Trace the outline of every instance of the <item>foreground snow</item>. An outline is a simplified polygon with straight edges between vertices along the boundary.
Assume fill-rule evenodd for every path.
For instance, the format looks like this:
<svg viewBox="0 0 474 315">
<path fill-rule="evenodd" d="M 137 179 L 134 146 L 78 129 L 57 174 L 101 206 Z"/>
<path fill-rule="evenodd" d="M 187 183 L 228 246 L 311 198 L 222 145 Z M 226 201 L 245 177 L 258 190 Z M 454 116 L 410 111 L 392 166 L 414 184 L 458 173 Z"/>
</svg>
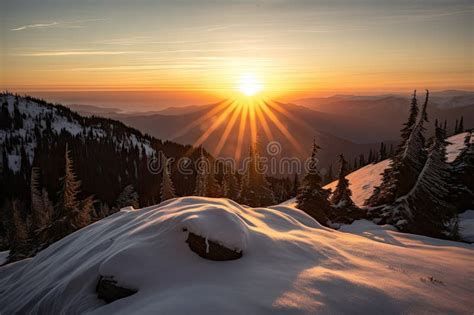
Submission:
<svg viewBox="0 0 474 315">
<path fill-rule="evenodd" d="M 226 199 L 187 197 L 172 200 L 159 205 L 139 210 L 124 210 L 70 235 L 41 252 L 34 258 L 0 268 L 0 310 L 4 313 L 78 313 L 88 311 L 94 314 L 201 314 L 348 313 L 471 313 L 473 308 L 474 247 L 470 245 L 398 233 L 386 227 L 380 227 L 366 221 L 359 221 L 338 231 L 325 228 L 297 209 L 284 206 L 265 208 L 246 208 Z M 185 241 L 190 231 L 231 248 L 243 250 L 243 258 L 234 261 L 220 262 L 205 260 L 190 250 Z M 96 297 L 95 288 L 99 275 L 114 276 L 120 285 L 136 289 L 138 293 L 107 305 Z"/>
</svg>

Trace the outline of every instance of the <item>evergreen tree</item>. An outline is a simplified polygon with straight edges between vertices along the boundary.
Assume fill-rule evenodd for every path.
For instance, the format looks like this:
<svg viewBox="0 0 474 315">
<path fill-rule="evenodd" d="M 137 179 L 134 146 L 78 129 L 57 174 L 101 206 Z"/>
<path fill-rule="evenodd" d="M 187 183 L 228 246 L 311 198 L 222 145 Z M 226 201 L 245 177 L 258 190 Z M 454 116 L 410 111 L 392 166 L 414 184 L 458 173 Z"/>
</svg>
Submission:
<svg viewBox="0 0 474 315">
<path fill-rule="evenodd" d="M 202 147 L 200 149 L 200 157 L 196 163 L 197 163 L 197 168 L 196 166 L 197 172 L 195 186 L 194 195 L 196 196 L 200 196 L 204 197 L 207 196 L 208 189 L 207 188 L 208 175 L 209 169 L 209 165 L 208 161 L 204 155 Z"/>
<path fill-rule="evenodd" d="M 368 164 L 370 164 L 374 162 L 374 158 L 373 153 L 371 148 L 369 151 L 368 160 Z"/>
<path fill-rule="evenodd" d="M 58 194 L 58 200 L 56 207 L 57 218 L 53 223 L 49 237 L 48 242 L 51 243 L 89 224 L 91 219 L 90 216 L 94 201 L 92 195 L 83 200 L 78 200 L 78 195 L 80 191 L 81 182 L 77 178 L 74 171 L 73 162 L 68 145 L 66 145 L 65 156 L 65 174 L 60 180 L 60 186 L 61 188 Z"/>
<path fill-rule="evenodd" d="M 51 224 L 53 212 L 53 207 L 51 202 L 49 199 L 48 194 L 45 188 L 40 191 L 38 182 L 39 178 L 39 168 L 33 167 L 31 171 L 31 179 L 30 183 L 31 197 L 32 223 L 32 229 L 35 236 L 39 239 L 39 233 Z"/>
<path fill-rule="evenodd" d="M 223 195 L 224 197 L 235 201 L 238 200 L 239 194 L 240 194 L 239 190 L 239 186 L 236 178 L 231 169 L 228 169 L 225 173 L 223 177 Z"/>
<path fill-rule="evenodd" d="M 400 146 L 396 154 L 392 159 L 390 167 L 384 170 L 381 184 L 375 188 L 371 197 L 367 200 L 366 204 L 370 206 L 375 206 L 392 203 L 398 198 L 408 193 L 415 183 L 422 168 L 426 160 L 427 156 L 425 148 L 425 140 L 423 133 L 425 129 L 423 125 L 427 120 L 427 107 L 429 94 L 427 90 L 425 101 L 422 109 L 421 116 L 417 123 L 411 127 L 411 121 L 415 116 L 411 115 L 419 110 L 412 109 L 409 117 L 409 121 L 402 130 L 402 146 Z M 405 130 L 412 130 L 407 139 L 403 138 L 406 135 Z M 412 104 L 416 104 L 416 101 L 412 101 Z"/>
<path fill-rule="evenodd" d="M 18 105 L 18 100 L 16 100 L 14 104 L 13 121 L 13 128 L 16 130 L 23 128 L 23 118 L 19 110 Z"/>
<path fill-rule="evenodd" d="M 359 159 L 359 166 L 362 167 L 368 164 L 366 163 L 364 154 L 360 154 Z"/>
<path fill-rule="evenodd" d="M 457 133 L 461 133 L 464 132 L 464 129 L 463 116 L 461 116 L 459 124 L 458 131 Z"/>
<path fill-rule="evenodd" d="M 394 155 L 394 151 L 393 144 L 390 144 L 390 146 L 389 157 L 393 157 Z"/>
<path fill-rule="evenodd" d="M 246 172 L 242 178 L 240 200 L 244 204 L 254 207 L 267 206 L 271 205 L 275 203 L 275 197 L 264 174 L 261 173 L 259 164 L 260 162 L 260 146 L 258 142 L 249 146 L 249 157 Z"/>
<path fill-rule="evenodd" d="M 118 197 L 116 201 L 116 208 L 119 210 L 124 207 L 131 206 L 135 209 L 139 209 L 139 196 L 134 187 L 132 184 L 126 185 Z"/>
<path fill-rule="evenodd" d="M 338 182 L 335 190 L 330 199 L 331 203 L 337 208 L 344 208 L 353 207 L 354 204 L 351 198 L 352 193 L 349 187 L 349 182 L 346 177 L 347 173 L 348 173 L 347 162 L 341 153 L 339 160 L 340 164 L 340 169 L 338 178 Z"/>
<path fill-rule="evenodd" d="M 324 181 L 325 184 L 331 183 L 333 181 L 334 177 L 332 168 L 332 164 L 331 164 L 328 169 L 328 173 L 327 171 Z"/>
<path fill-rule="evenodd" d="M 460 133 L 459 132 L 459 124 L 458 119 L 456 119 L 455 124 L 454 130 L 454 134 Z"/>
<path fill-rule="evenodd" d="M 385 144 L 382 141 L 381 143 L 379 153 L 379 161 L 385 160 L 387 157 L 387 152 Z"/>
<path fill-rule="evenodd" d="M 322 188 L 322 181 L 317 168 L 317 164 L 318 162 L 316 156 L 320 148 L 314 141 L 313 145 L 312 152 L 307 168 L 307 172 L 299 189 L 297 197 L 297 208 L 301 209 L 320 223 L 324 225 L 328 224 L 328 214 L 330 210 L 330 205 L 328 199 L 331 191 Z"/>
<path fill-rule="evenodd" d="M 397 225 L 400 229 L 411 232 L 436 237 L 445 237 L 452 238 L 457 235 L 456 210 L 449 201 L 450 187 L 449 176 L 450 178 L 449 166 L 446 162 L 446 143 L 444 137 L 444 132 L 441 128 L 437 128 L 433 145 L 429 148 L 429 155 L 416 183 L 407 195 L 397 200 L 395 207 L 396 210 L 392 212 L 391 222 Z"/>
<path fill-rule="evenodd" d="M 412 98 L 410 110 L 408 119 L 404 126 L 401 130 L 401 137 L 402 141 L 399 147 L 399 151 L 403 150 L 404 147 L 409 138 L 416 123 L 419 110 L 416 95 L 416 90 L 415 90 Z"/>
<path fill-rule="evenodd" d="M 58 202 L 56 206 L 58 213 L 60 217 L 72 217 L 74 212 L 76 212 L 79 208 L 79 203 L 77 197 L 81 184 L 81 183 L 77 178 L 74 171 L 73 167 L 73 163 L 68 145 L 66 145 L 65 156 L 65 171 L 64 175 L 60 180 L 61 186 L 61 190 L 59 191 Z"/>
<path fill-rule="evenodd" d="M 162 154 L 163 162 L 162 182 L 161 187 L 161 195 L 160 197 L 162 202 L 166 200 L 171 199 L 176 197 L 173 183 L 171 178 L 170 171 L 170 166 L 168 160 L 164 154 Z"/>
<path fill-rule="evenodd" d="M 12 262 L 28 257 L 30 254 L 30 250 L 28 242 L 28 237 L 27 226 L 25 222 L 22 218 L 20 213 L 20 209 L 21 205 L 19 201 L 15 200 L 7 202 L 7 210 L 10 214 L 9 242 L 10 246 L 10 250 L 9 255 L 7 261 Z"/>
<path fill-rule="evenodd" d="M 6 100 L 4 103 L 3 101 L 0 111 L 0 129 L 6 130 L 10 130 L 12 126 L 12 119 L 10 113 L 8 109 L 8 104 Z"/>
<path fill-rule="evenodd" d="M 291 196 L 292 197 L 296 197 L 298 192 L 299 186 L 299 182 L 298 173 L 295 172 L 294 176 L 292 189 Z M 331 170 L 331 167 L 330 168 Z"/>
</svg>

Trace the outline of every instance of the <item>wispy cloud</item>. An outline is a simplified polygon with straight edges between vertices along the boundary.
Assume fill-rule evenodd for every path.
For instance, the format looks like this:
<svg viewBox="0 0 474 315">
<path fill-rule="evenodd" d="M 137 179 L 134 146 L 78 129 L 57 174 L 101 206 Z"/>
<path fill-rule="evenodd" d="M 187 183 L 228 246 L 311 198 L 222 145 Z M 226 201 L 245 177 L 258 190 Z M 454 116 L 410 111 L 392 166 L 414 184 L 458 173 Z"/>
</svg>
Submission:
<svg viewBox="0 0 474 315">
<path fill-rule="evenodd" d="M 66 50 L 64 51 L 43 51 L 39 52 L 27 53 L 14 54 L 14 56 L 37 57 L 62 56 L 76 56 L 99 55 L 119 55 L 140 53 L 136 51 L 110 51 L 88 50 Z"/>
<path fill-rule="evenodd" d="M 11 29 L 11 31 L 21 31 L 30 29 L 47 28 L 65 27 L 70 28 L 77 28 L 82 27 L 84 23 L 93 22 L 103 21 L 107 21 L 111 19 L 82 19 L 84 20 L 64 21 L 55 21 L 47 23 L 38 23 L 25 25 L 15 28 Z"/>
<path fill-rule="evenodd" d="M 50 23 L 39 23 L 35 24 L 25 25 L 22 26 L 17 28 L 11 29 L 11 31 L 19 31 L 34 28 L 45 28 L 54 26 L 58 25 L 58 22 L 54 22 Z"/>
</svg>

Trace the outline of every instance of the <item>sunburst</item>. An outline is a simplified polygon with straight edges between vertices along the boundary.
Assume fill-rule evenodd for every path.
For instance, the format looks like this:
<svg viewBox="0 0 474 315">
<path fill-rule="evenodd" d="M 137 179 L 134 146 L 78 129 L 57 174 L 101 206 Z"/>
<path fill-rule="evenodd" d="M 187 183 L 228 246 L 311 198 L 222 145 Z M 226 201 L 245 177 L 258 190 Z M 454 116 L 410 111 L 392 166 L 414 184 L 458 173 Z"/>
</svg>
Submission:
<svg viewBox="0 0 474 315">
<path fill-rule="evenodd" d="M 275 126 L 279 133 L 284 136 L 293 147 L 301 154 L 304 152 L 298 142 L 278 116 L 283 116 L 308 128 L 313 129 L 293 115 L 280 104 L 265 98 L 262 92 L 263 84 L 255 75 L 249 74 L 242 75 L 237 85 L 237 89 L 241 95 L 218 104 L 204 115 L 173 136 L 173 138 L 181 136 L 196 127 L 204 125 L 209 126 L 198 138 L 193 144 L 193 147 L 198 147 L 203 145 L 210 136 L 218 130 L 220 126 L 225 126 L 215 148 L 208 148 L 215 156 L 219 156 L 222 151 L 232 132 L 236 132 L 237 140 L 234 151 L 234 159 L 239 160 L 241 159 L 245 136 L 249 129 L 250 143 L 256 143 L 258 130 L 261 128 L 269 141 L 275 140 L 275 136 L 272 131 L 271 126 Z"/>
</svg>

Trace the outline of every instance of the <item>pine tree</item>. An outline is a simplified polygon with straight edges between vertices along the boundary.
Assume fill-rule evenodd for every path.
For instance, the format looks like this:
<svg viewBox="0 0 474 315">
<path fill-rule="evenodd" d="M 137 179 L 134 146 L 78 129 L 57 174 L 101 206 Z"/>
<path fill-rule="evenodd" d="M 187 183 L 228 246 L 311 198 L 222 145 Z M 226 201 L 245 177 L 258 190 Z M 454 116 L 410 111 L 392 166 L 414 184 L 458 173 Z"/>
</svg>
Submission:
<svg viewBox="0 0 474 315">
<path fill-rule="evenodd" d="M 294 175 L 293 184 L 292 188 L 291 197 L 296 197 L 298 192 L 299 186 L 299 182 L 298 173 L 295 173 Z"/>
<path fill-rule="evenodd" d="M 23 118 L 19 110 L 18 105 L 18 100 L 16 100 L 14 104 L 13 121 L 13 128 L 16 130 L 23 128 Z"/>
<path fill-rule="evenodd" d="M 464 132 L 464 129 L 463 116 L 461 116 L 459 124 L 458 132 L 456 133 L 460 133 Z"/>
<path fill-rule="evenodd" d="M 412 98 L 410 110 L 408 119 L 404 126 L 401 130 L 401 137 L 402 141 L 399 147 L 399 151 L 403 149 L 411 134 L 414 127 L 416 123 L 419 110 L 416 95 L 416 90 L 415 90 Z"/>
<path fill-rule="evenodd" d="M 316 157 L 318 151 L 320 148 L 314 141 L 313 145 L 312 152 L 307 168 L 307 172 L 299 189 L 297 197 L 297 208 L 301 209 L 320 223 L 324 225 L 328 224 L 328 214 L 330 210 L 330 205 L 328 199 L 331 191 L 322 188 L 322 180 L 317 169 L 317 165 L 318 161 Z"/>
<path fill-rule="evenodd" d="M 60 179 L 61 185 L 61 189 L 59 193 L 57 206 L 56 207 L 60 216 L 69 217 L 79 208 L 79 203 L 77 197 L 81 183 L 77 178 L 74 172 L 73 163 L 68 145 L 66 145 L 65 156 L 65 172 L 64 176 Z"/>
<path fill-rule="evenodd" d="M 410 113 L 409 121 L 402 130 L 402 144 L 399 148 L 396 155 L 392 159 L 390 167 L 384 170 L 381 184 L 375 188 L 371 197 L 367 200 L 366 204 L 370 206 L 376 206 L 393 203 L 396 199 L 408 193 L 415 183 L 422 169 L 427 157 L 425 146 L 425 140 L 423 133 L 425 129 L 423 125 L 427 120 L 427 109 L 429 94 L 427 90 L 425 101 L 423 105 L 420 119 L 412 127 L 411 122 L 414 116 Z M 412 130 L 407 139 L 404 139 L 405 133 L 407 129 Z M 419 112 L 412 108 L 411 113 Z M 416 101 L 412 101 L 412 104 L 416 104 Z"/>
<path fill-rule="evenodd" d="M 208 178 L 207 174 L 209 171 L 209 165 L 208 161 L 204 155 L 202 147 L 201 146 L 200 153 L 200 157 L 198 161 L 196 162 L 197 164 L 197 168 L 196 166 L 197 172 L 195 186 L 194 195 L 196 196 L 200 196 L 204 197 L 207 196 L 207 182 Z"/>
<path fill-rule="evenodd" d="M 362 167 L 368 164 L 366 163 L 364 154 L 360 154 L 359 159 L 359 166 Z"/>
<path fill-rule="evenodd" d="M 228 169 L 225 173 L 223 179 L 223 195 L 224 197 L 235 201 L 238 200 L 240 192 L 239 191 L 239 186 L 236 178 L 231 169 Z"/>
<path fill-rule="evenodd" d="M 325 184 L 332 182 L 334 178 L 332 167 L 332 164 L 331 164 L 328 169 L 328 173 L 327 171 L 324 181 Z"/>
<path fill-rule="evenodd" d="M 353 207 L 354 204 L 351 198 L 352 193 L 349 187 L 349 182 L 346 177 L 348 172 L 347 165 L 348 164 L 343 155 L 341 154 L 339 158 L 340 165 L 340 169 L 338 178 L 338 182 L 335 190 L 330 199 L 331 203 L 337 208 L 344 208 Z"/>
<path fill-rule="evenodd" d="M 369 150 L 368 160 L 368 164 L 370 164 L 374 162 L 374 159 L 372 149 Z"/>
<path fill-rule="evenodd" d="M 260 173 L 260 146 L 258 142 L 249 146 L 249 157 L 246 172 L 242 178 L 240 200 L 244 204 L 254 207 L 267 206 L 271 205 L 275 203 L 275 197 L 265 176 L 265 174 Z"/>
<path fill-rule="evenodd" d="M 391 219 L 392 223 L 396 224 L 400 229 L 411 232 L 436 237 L 446 237 L 451 238 L 457 234 L 456 212 L 453 206 L 449 201 L 450 187 L 449 179 L 450 175 L 449 170 L 449 166 L 446 162 L 446 143 L 444 139 L 444 129 L 437 128 L 433 145 L 429 148 L 429 155 L 416 183 L 407 195 L 397 200 Z"/>
<path fill-rule="evenodd" d="M 30 256 L 30 250 L 28 242 L 28 236 L 27 227 L 25 222 L 22 218 L 20 212 L 21 203 L 16 200 L 12 200 L 7 203 L 7 210 L 10 214 L 10 218 L 9 239 L 10 249 L 9 256 L 7 260 L 9 262 L 13 262 Z"/>
<path fill-rule="evenodd" d="M 8 104 L 5 100 L 2 105 L 0 111 L 0 129 L 6 130 L 10 130 L 12 126 L 12 119 L 10 113 L 8 109 Z"/>
<path fill-rule="evenodd" d="M 134 187 L 132 184 L 126 185 L 118 197 L 116 201 L 116 208 L 119 210 L 124 207 L 131 206 L 135 209 L 139 209 L 139 196 Z"/>
<path fill-rule="evenodd" d="M 454 130 L 454 134 L 460 133 L 459 132 L 459 124 L 458 119 L 456 119 L 455 124 Z"/>
<path fill-rule="evenodd" d="M 381 143 L 379 153 L 379 161 L 385 160 L 387 157 L 387 152 L 385 144 L 382 141 Z"/>
<path fill-rule="evenodd" d="M 171 199 L 176 197 L 173 183 L 171 178 L 169 161 L 168 160 L 164 154 L 162 154 L 163 164 L 162 180 L 161 189 L 161 193 L 160 197 L 162 202 L 166 200 Z"/>
<path fill-rule="evenodd" d="M 65 174 L 60 180 L 60 186 L 61 188 L 58 194 L 58 200 L 56 207 L 57 218 L 53 223 L 50 233 L 49 242 L 53 242 L 89 224 L 90 222 L 90 214 L 94 201 L 92 195 L 83 200 L 78 200 L 77 197 L 80 191 L 81 182 L 77 178 L 74 172 L 73 162 L 68 145 L 66 145 L 65 156 Z"/>
<path fill-rule="evenodd" d="M 51 224 L 53 212 L 53 207 L 48 197 L 48 194 L 45 188 L 40 191 L 38 182 L 39 178 L 39 168 L 33 167 L 31 171 L 31 179 L 30 183 L 31 197 L 32 223 L 32 230 L 38 240 L 39 236 L 39 233 Z"/>
</svg>

